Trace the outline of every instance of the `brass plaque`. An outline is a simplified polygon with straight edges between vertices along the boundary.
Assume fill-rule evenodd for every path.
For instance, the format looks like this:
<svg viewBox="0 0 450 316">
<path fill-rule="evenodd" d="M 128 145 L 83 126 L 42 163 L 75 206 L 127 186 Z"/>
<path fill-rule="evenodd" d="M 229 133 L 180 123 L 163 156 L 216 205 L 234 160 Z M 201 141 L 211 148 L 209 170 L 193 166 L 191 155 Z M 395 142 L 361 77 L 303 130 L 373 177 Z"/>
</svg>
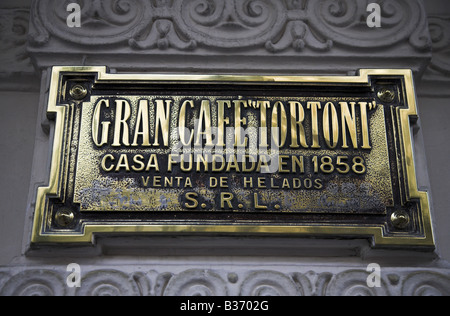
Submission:
<svg viewBox="0 0 450 316">
<path fill-rule="evenodd" d="M 376 246 L 434 246 L 427 192 L 418 191 L 415 170 L 411 129 L 417 115 L 411 70 L 363 70 L 355 77 L 289 76 L 269 76 L 110 74 L 105 67 L 53 67 L 47 115 L 55 121 L 51 169 L 48 187 L 38 187 L 32 239 L 32 243 L 89 243 L 98 234 L 178 234 L 298 235 L 307 237 L 370 238 Z"/>
</svg>

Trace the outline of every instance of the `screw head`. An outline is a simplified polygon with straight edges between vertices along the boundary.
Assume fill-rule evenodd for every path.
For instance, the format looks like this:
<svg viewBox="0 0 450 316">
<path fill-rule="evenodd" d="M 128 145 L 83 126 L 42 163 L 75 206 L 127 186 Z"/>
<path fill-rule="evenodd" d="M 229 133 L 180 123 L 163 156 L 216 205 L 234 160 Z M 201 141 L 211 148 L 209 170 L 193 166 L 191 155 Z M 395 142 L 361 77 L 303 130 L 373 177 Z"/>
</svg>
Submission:
<svg viewBox="0 0 450 316">
<path fill-rule="evenodd" d="M 394 101 L 395 97 L 395 91 L 392 90 L 387 88 L 383 88 L 379 90 L 377 94 L 378 98 L 383 102 L 390 103 Z"/>
<path fill-rule="evenodd" d="M 88 92 L 85 86 L 84 86 L 80 84 L 76 84 L 71 88 L 70 93 L 71 97 L 77 100 L 81 100 L 85 98 L 86 97 Z"/>
<path fill-rule="evenodd" d="M 391 215 L 391 221 L 394 226 L 399 229 L 405 229 L 408 225 L 410 221 L 410 218 L 408 214 L 404 211 L 400 210 L 395 212 Z"/>
<path fill-rule="evenodd" d="M 71 210 L 67 209 L 58 210 L 55 216 L 55 221 L 59 227 L 66 227 L 73 223 L 75 216 L 73 212 Z"/>
</svg>

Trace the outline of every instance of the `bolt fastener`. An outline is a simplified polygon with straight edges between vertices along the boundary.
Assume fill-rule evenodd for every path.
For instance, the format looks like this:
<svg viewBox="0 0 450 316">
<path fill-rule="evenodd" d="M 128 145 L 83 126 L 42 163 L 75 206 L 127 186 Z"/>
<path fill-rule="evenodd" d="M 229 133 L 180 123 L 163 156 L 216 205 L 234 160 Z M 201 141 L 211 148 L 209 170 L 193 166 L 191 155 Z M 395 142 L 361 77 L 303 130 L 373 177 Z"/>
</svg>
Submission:
<svg viewBox="0 0 450 316">
<path fill-rule="evenodd" d="M 76 84 L 71 88 L 70 93 L 71 97 L 77 100 L 81 100 L 85 98 L 86 97 L 88 93 L 87 88 L 80 84 Z"/>
<path fill-rule="evenodd" d="M 390 103 L 394 101 L 395 97 L 395 93 L 394 91 L 387 88 L 381 88 L 383 89 L 379 90 L 377 95 L 379 99 L 383 102 Z"/>
<path fill-rule="evenodd" d="M 74 213 L 70 210 L 66 209 L 58 210 L 55 216 L 55 221 L 59 227 L 66 227 L 73 223 L 75 217 Z"/>
<path fill-rule="evenodd" d="M 400 210 L 395 212 L 391 215 L 391 221 L 394 226 L 399 229 L 405 229 L 408 225 L 410 221 L 410 218 L 408 214 L 404 211 Z"/>
</svg>

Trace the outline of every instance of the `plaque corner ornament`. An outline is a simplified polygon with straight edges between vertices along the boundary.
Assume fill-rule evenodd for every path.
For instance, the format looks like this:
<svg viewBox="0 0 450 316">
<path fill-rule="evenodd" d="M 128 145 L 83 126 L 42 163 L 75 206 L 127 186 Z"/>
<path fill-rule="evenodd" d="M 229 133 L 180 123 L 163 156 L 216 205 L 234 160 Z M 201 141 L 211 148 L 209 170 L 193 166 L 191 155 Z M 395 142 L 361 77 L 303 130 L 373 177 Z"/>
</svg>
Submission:
<svg viewBox="0 0 450 316">
<path fill-rule="evenodd" d="M 363 69 L 355 76 L 264 76 L 141 74 L 111 74 L 106 67 L 53 67 L 47 112 L 55 121 L 51 168 L 48 185 L 37 189 L 31 244 L 93 243 L 96 235 L 135 235 L 139 234 L 212 235 L 218 234 L 339 238 L 370 238 L 374 247 L 435 248 L 428 193 L 418 190 L 410 126 L 417 113 L 412 71 L 399 69 Z M 258 146 L 250 149 L 254 137 Z"/>
</svg>

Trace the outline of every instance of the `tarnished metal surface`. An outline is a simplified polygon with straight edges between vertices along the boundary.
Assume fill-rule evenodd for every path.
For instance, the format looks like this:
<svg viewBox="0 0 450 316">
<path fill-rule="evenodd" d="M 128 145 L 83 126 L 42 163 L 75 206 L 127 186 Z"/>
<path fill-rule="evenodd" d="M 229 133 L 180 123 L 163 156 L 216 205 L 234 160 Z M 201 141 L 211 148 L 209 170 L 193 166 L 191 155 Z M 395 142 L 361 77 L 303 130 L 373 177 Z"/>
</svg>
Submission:
<svg viewBox="0 0 450 316">
<path fill-rule="evenodd" d="M 32 242 L 89 242 L 95 234 L 107 233 L 272 234 L 296 234 L 304 236 L 350 237 L 354 236 L 371 237 L 376 245 L 434 246 L 427 194 L 417 191 L 409 122 L 417 116 L 411 72 L 400 70 L 368 70 L 355 77 L 283 77 L 154 75 L 108 74 L 104 68 L 74 67 L 54 67 L 47 114 L 56 120 L 50 186 L 38 190 Z"/>
</svg>

